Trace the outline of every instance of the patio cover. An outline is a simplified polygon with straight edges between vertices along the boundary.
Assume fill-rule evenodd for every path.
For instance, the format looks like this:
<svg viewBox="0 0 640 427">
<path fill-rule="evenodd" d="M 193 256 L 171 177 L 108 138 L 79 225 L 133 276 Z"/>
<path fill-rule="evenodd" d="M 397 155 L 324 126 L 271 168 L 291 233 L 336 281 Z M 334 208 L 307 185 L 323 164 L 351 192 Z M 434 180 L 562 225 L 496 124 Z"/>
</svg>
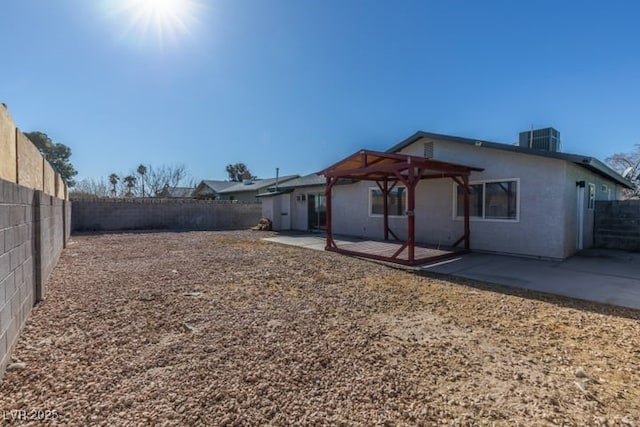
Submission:
<svg viewBox="0 0 640 427">
<path fill-rule="evenodd" d="M 404 264 L 413 265 L 423 263 L 434 258 L 415 258 L 415 187 L 420 180 L 450 178 L 464 189 L 464 234 L 452 245 L 455 247 L 464 241 L 464 251 L 468 252 L 470 248 L 469 211 L 469 176 L 472 171 L 482 171 L 483 169 L 416 156 L 394 153 L 361 150 L 318 173 L 326 177 L 326 207 L 327 211 L 326 242 L 326 250 L 350 254 Z M 332 235 L 332 206 L 331 195 L 333 187 L 340 179 L 345 179 L 375 181 L 383 194 L 384 239 L 388 241 L 390 233 L 398 240 L 394 233 L 390 230 L 388 220 L 388 195 L 399 182 L 407 188 L 407 239 L 392 256 L 386 256 L 342 250 L 336 245 Z M 398 256 L 406 249 L 408 253 L 407 259 L 402 259 Z"/>
</svg>

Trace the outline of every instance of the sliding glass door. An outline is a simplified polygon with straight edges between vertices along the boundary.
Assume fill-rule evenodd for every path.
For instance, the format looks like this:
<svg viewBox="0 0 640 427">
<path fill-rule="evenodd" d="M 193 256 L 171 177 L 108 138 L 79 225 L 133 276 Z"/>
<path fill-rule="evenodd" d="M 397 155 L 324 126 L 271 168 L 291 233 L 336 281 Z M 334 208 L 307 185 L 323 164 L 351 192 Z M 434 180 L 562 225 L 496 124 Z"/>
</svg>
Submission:
<svg viewBox="0 0 640 427">
<path fill-rule="evenodd" d="M 308 227 L 311 230 L 320 230 L 326 228 L 326 197 L 324 193 L 312 193 L 307 195 Z"/>
</svg>

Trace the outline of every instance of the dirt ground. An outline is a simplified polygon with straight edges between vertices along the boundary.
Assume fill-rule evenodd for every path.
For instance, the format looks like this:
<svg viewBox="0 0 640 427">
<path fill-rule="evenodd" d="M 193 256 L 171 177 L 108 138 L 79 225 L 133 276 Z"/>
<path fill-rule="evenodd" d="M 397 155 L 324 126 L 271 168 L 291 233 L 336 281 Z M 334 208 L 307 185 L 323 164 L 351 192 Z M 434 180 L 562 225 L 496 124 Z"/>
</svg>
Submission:
<svg viewBox="0 0 640 427">
<path fill-rule="evenodd" d="M 459 425 L 550 425 L 640 425 L 640 312 L 457 279 L 420 275 L 368 261 L 259 241 L 269 233 L 233 232 L 193 232 L 189 233 L 148 233 L 74 236 L 49 281 L 48 299 L 34 308 L 12 359 L 26 363 L 26 368 L 7 373 L 0 386 L 0 422 L 11 425 L 43 425 L 38 421 L 11 420 L 21 414 L 34 417 L 49 410 L 47 420 L 62 425 Z"/>
</svg>

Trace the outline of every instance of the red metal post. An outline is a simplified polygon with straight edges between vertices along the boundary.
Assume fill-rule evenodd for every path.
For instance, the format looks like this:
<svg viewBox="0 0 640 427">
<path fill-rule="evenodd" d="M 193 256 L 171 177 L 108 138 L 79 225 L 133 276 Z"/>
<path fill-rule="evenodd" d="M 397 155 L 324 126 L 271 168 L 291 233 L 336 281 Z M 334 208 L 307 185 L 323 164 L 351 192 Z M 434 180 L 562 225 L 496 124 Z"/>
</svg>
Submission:
<svg viewBox="0 0 640 427">
<path fill-rule="evenodd" d="M 462 175 L 463 182 L 464 202 L 464 234 L 465 250 L 470 251 L 470 225 L 469 220 L 470 202 L 469 197 L 470 193 L 469 182 L 469 175 Z"/>
<path fill-rule="evenodd" d="M 325 249 L 331 248 L 333 242 L 332 233 L 332 199 L 331 197 L 333 184 L 336 178 L 326 177 L 326 188 L 325 192 L 326 200 L 326 244 Z"/>
<path fill-rule="evenodd" d="M 388 197 L 389 195 L 388 182 L 386 178 L 383 183 L 383 212 L 384 218 L 383 222 L 384 230 L 384 239 L 385 241 L 389 240 L 389 232 L 388 209 Z"/>
<path fill-rule="evenodd" d="M 415 191 L 416 183 L 415 170 L 410 157 L 408 160 L 409 165 L 407 182 L 408 196 L 407 206 L 408 210 L 407 214 L 408 230 L 408 237 L 407 241 L 408 245 L 408 262 L 413 263 L 415 259 Z"/>
</svg>

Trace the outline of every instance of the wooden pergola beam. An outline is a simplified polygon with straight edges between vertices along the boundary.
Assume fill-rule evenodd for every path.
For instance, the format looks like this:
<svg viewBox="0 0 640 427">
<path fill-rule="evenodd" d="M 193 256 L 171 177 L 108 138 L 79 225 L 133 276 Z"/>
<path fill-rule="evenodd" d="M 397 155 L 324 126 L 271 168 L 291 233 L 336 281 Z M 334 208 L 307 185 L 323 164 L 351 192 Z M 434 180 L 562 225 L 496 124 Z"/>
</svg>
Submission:
<svg viewBox="0 0 640 427">
<path fill-rule="evenodd" d="M 464 241 L 466 252 L 470 247 L 470 228 L 469 224 L 470 200 L 469 176 L 472 171 L 480 171 L 484 169 L 433 160 L 421 157 L 392 153 L 387 153 L 363 150 L 344 159 L 321 172 L 326 178 L 327 182 L 326 194 L 327 212 L 327 236 L 325 249 L 334 251 L 407 264 L 414 264 L 425 259 L 415 260 L 415 209 L 416 197 L 415 192 L 418 182 L 423 179 L 436 179 L 449 178 L 463 187 L 464 195 L 464 234 L 454 246 Z M 375 181 L 378 187 L 383 194 L 384 237 L 387 241 L 390 232 L 397 238 L 389 228 L 388 219 L 388 195 L 399 181 L 407 187 L 407 240 L 391 257 L 348 251 L 338 248 L 332 236 L 332 200 L 331 196 L 333 187 L 339 179 L 349 179 Z M 397 258 L 406 248 L 408 252 L 408 260 L 401 260 Z M 389 182 L 393 183 L 389 188 Z"/>
</svg>

